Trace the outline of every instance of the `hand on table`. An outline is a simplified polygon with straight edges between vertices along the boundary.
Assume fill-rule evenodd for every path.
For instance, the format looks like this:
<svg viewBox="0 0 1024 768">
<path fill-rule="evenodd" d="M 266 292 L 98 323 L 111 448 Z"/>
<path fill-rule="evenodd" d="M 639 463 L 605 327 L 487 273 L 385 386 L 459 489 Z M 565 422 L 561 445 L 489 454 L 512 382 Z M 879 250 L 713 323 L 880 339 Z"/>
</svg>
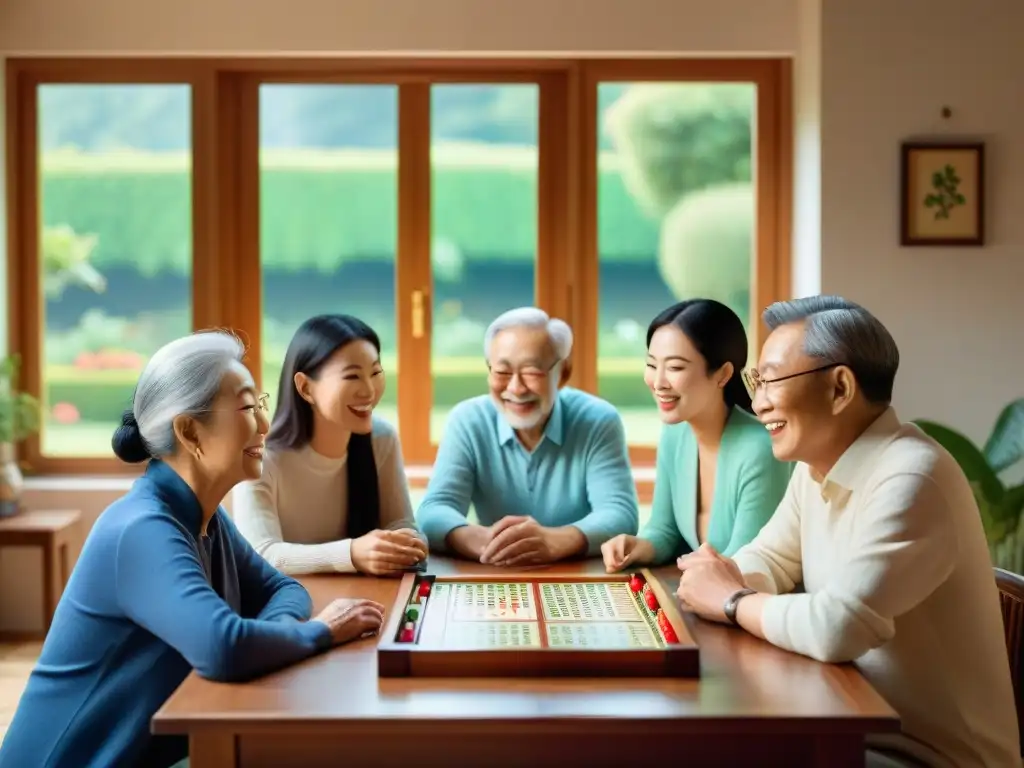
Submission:
<svg viewBox="0 0 1024 768">
<path fill-rule="evenodd" d="M 685 609 L 692 611 L 702 618 L 713 621 L 726 622 L 724 606 L 729 597 L 745 587 L 744 578 L 733 560 L 724 557 L 709 545 L 704 544 L 695 552 L 679 558 L 677 563 L 682 573 L 677 594 Z"/>
<path fill-rule="evenodd" d="M 605 542 L 601 548 L 602 556 L 606 571 L 610 573 L 620 571 L 630 565 L 645 565 L 653 562 L 655 554 L 651 541 L 627 534 L 620 534 Z"/>
<path fill-rule="evenodd" d="M 384 616 L 384 606 L 371 600 L 343 598 L 335 600 L 312 620 L 321 622 L 329 628 L 334 644 L 341 644 L 370 635 L 376 634 L 380 629 Z"/>
<path fill-rule="evenodd" d="M 695 551 L 677 558 L 677 566 L 682 572 L 698 564 L 714 561 L 718 561 L 727 565 L 737 581 L 745 585 L 745 580 L 735 561 L 722 555 L 709 544 L 704 543 Z"/>
<path fill-rule="evenodd" d="M 384 576 L 400 574 L 427 557 L 427 547 L 424 541 L 408 528 L 390 531 L 375 530 L 351 542 L 351 555 L 352 563 L 359 572 L 377 576 Z"/>
<path fill-rule="evenodd" d="M 553 528 L 543 526 L 530 516 L 506 516 L 489 528 L 490 538 L 480 555 L 480 562 L 503 567 L 517 567 L 552 563 L 565 558 L 586 547 L 586 538 L 579 530 L 572 526 Z"/>
<path fill-rule="evenodd" d="M 489 527 L 472 524 L 457 527 L 449 533 L 446 539 L 446 545 L 459 554 L 469 559 L 479 561 L 485 548 L 491 540 L 491 531 Z"/>
</svg>

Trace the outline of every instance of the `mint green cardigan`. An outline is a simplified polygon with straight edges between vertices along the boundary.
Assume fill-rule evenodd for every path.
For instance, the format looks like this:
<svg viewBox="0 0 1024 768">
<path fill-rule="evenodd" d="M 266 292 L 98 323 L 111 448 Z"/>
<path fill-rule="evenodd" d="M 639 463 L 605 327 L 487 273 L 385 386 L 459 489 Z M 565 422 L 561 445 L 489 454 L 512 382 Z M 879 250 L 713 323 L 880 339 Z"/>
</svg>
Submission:
<svg viewBox="0 0 1024 768">
<path fill-rule="evenodd" d="M 724 556 L 730 556 L 756 536 L 775 511 L 784 494 L 794 465 L 775 460 L 767 430 L 754 416 L 739 408 L 733 408 L 723 432 L 717 460 L 716 473 L 707 542 Z M 697 534 L 697 499 L 699 480 L 697 441 L 688 423 L 664 426 L 659 441 L 652 512 L 649 520 L 639 535 L 653 544 L 658 565 L 667 562 L 688 550 L 697 550 L 701 544 Z"/>
</svg>

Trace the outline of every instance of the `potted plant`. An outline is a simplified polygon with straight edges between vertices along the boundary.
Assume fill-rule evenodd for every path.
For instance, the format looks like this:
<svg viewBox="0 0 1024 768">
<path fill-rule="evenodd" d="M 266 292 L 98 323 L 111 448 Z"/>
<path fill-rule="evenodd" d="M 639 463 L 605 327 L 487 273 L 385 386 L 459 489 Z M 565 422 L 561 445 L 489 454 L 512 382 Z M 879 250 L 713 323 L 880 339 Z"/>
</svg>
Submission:
<svg viewBox="0 0 1024 768">
<path fill-rule="evenodd" d="M 980 448 L 964 435 L 950 427 L 928 420 L 915 420 L 916 424 L 945 448 L 960 465 L 972 486 L 980 510 L 994 565 L 1018 573 L 1024 573 L 1024 484 L 1007 483 L 1001 476 L 1013 469 L 1024 459 L 1024 398 L 1011 402 L 1003 408 L 984 446 Z"/>
<path fill-rule="evenodd" d="M 20 358 L 16 355 L 9 355 L 0 362 L 0 517 L 8 517 L 18 512 L 23 479 L 16 457 L 15 444 L 39 431 L 41 420 L 41 408 L 38 400 L 29 394 L 18 391 L 17 384 L 20 367 Z"/>
</svg>

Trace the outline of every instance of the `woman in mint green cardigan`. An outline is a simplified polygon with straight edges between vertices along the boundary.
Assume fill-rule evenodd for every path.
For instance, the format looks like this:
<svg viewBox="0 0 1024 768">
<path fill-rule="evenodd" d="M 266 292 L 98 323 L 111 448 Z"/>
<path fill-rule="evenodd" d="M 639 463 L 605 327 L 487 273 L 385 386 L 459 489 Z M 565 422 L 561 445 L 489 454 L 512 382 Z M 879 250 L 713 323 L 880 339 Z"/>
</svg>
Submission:
<svg viewBox="0 0 1024 768">
<path fill-rule="evenodd" d="M 639 536 L 620 535 L 605 543 L 601 550 L 607 570 L 613 572 L 631 566 L 663 564 L 706 543 L 727 557 L 754 538 L 774 512 L 784 494 L 793 465 L 775 460 L 767 431 L 752 413 L 751 399 L 740 375 L 748 356 L 747 336 L 739 317 L 725 305 L 707 298 L 680 302 L 657 315 L 648 329 L 645 380 L 652 393 L 664 425 L 658 448 L 654 496 L 651 517 Z"/>
</svg>

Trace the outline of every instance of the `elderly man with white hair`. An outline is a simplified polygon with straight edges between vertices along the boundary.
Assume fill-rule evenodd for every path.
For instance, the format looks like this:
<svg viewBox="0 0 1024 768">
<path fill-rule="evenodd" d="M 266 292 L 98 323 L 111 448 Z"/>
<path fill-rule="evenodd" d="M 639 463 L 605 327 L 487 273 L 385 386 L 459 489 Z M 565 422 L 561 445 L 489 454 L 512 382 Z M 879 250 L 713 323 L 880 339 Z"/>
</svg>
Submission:
<svg viewBox="0 0 1024 768">
<path fill-rule="evenodd" d="M 433 551 L 450 551 L 474 560 L 505 567 L 549 563 L 575 556 L 599 554 L 602 543 L 622 533 L 635 534 L 638 527 L 638 505 L 621 418 L 612 405 L 597 397 L 565 386 L 571 371 L 572 331 L 565 322 L 551 318 L 540 309 L 530 307 L 511 310 L 498 317 L 486 331 L 484 348 L 489 371 L 489 393 L 463 402 L 451 411 L 427 493 L 416 517 Z M 467 517 L 471 504 L 475 509 L 479 524 L 470 524 Z"/>
<path fill-rule="evenodd" d="M 681 558 L 680 600 L 704 618 L 732 623 L 782 648 L 831 663 L 852 662 L 900 715 L 903 732 L 895 737 L 870 739 L 866 766 L 930 766 L 934 768 L 1005 768 L 1021 766 L 1017 718 L 997 589 L 976 501 L 964 472 L 947 452 L 912 424 L 902 424 L 890 404 L 899 360 L 898 348 L 886 328 L 864 308 L 835 296 L 817 296 L 771 305 L 763 315 L 771 332 L 762 349 L 758 369 L 749 373 L 755 411 L 770 433 L 776 459 L 799 462 L 780 506 L 755 539 L 729 559 L 706 547 Z"/>
</svg>

